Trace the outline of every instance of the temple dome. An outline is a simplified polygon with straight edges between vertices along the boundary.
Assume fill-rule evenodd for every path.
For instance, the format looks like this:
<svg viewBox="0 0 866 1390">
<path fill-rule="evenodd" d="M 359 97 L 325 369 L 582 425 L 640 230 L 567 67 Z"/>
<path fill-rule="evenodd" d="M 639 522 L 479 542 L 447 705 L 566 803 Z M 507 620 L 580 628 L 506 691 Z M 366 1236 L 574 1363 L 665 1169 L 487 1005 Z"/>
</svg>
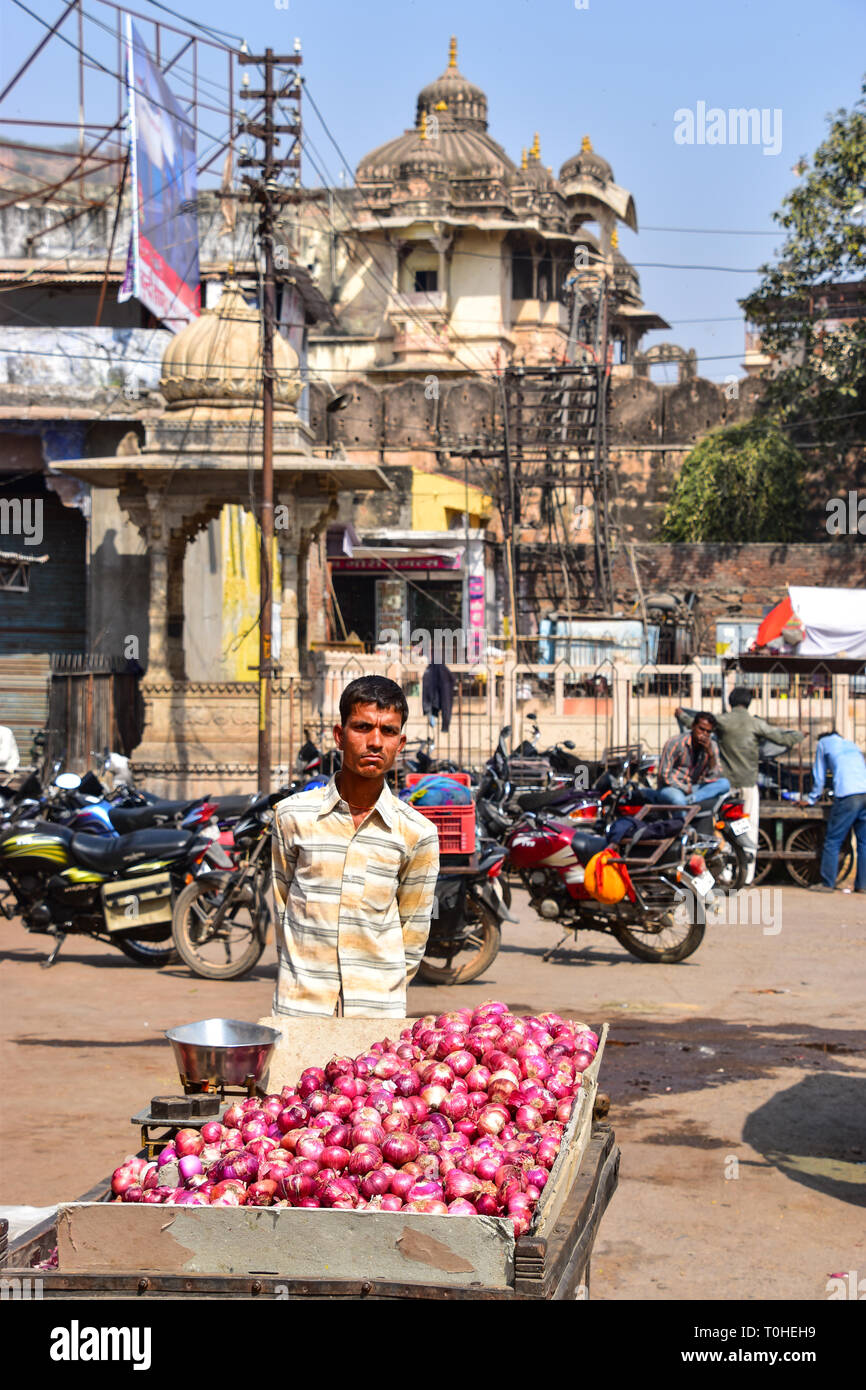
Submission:
<svg viewBox="0 0 866 1390">
<path fill-rule="evenodd" d="M 580 152 L 566 161 L 560 169 L 560 181 L 564 182 L 570 180 L 582 178 L 590 178 L 601 184 L 612 183 L 614 179 L 611 165 L 593 150 L 589 136 L 584 136 Z"/>
<path fill-rule="evenodd" d="M 160 388 L 170 408 L 206 403 L 217 407 L 262 400 L 262 322 L 259 310 L 247 304 L 237 281 L 227 280 L 218 304 L 213 310 L 205 310 L 178 333 L 168 345 L 163 356 Z M 293 407 L 303 389 L 297 353 L 278 331 L 274 336 L 275 404 L 284 408 Z"/>
<path fill-rule="evenodd" d="M 452 39 L 451 62 L 442 76 L 422 90 L 417 101 L 416 127 L 383 144 L 364 156 L 357 166 L 357 181 L 397 182 L 414 173 L 442 172 L 447 178 L 458 177 L 496 179 L 507 184 L 519 182 L 519 171 L 505 151 L 487 132 L 487 99 L 483 92 L 465 79 L 456 67 L 456 40 Z M 419 153 L 419 132 L 424 128 L 426 150 Z M 436 161 L 429 152 L 434 149 L 442 159 Z"/>
<path fill-rule="evenodd" d="M 448 68 L 437 79 L 423 88 L 417 99 L 416 120 L 420 120 L 421 112 L 441 114 L 445 112 L 459 125 L 486 132 L 488 111 L 486 94 L 477 86 L 466 79 L 457 67 L 457 40 L 452 36 L 450 43 Z"/>
</svg>

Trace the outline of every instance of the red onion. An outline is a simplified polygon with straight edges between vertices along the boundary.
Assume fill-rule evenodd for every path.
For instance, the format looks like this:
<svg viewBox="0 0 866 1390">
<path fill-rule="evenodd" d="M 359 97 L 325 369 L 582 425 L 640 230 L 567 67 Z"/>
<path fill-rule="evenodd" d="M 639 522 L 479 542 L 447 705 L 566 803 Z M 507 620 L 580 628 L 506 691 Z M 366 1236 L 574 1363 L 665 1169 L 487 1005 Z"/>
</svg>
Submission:
<svg viewBox="0 0 866 1390">
<path fill-rule="evenodd" d="M 382 1152 L 378 1147 L 371 1144 L 362 1144 L 355 1147 L 350 1155 L 348 1167 L 349 1172 L 357 1176 L 363 1176 L 379 1167 L 382 1161 Z"/>
<path fill-rule="evenodd" d="M 475 1198 L 481 1194 L 481 1182 L 476 1176 L 460 1169 L 454 1169 L 446 1174 L 444 1179 L 443 1188 L 446 1200 L 453 1200 L 459 1198 Z"/>
<path fill-rule="evenodd" d="M 178 1165 L 181 1176 L 186 1183 L 192 1177 L 202 1174 L 203 1170 L 201 1159 L 195 1154 L 188 1153 L 181 1157 Z"/>
<path fill-rule="evenodd" d="M 325 1078 L 329 1083 L 334 1084 L 340 1076 L 353 1076 L 353 1063 L 351 1059 L 347 1057 L 335 1057 L 325 1066 Z"/>
<path fill-rule="evenodd" d="M 526 1131 L 539 1129 L 543 1123 L 543 1119 L 540 1112 L 532 1106 L 528 1105 L 520 1105 L 515 1112 L 515 1121 L 520 1131 Z"/>
<path fill-rule="evenodd" d="M 167 1144 L 160 1152 L 157 1161 L 158 1166 L 160 1167 L 169 1162 L 176 1161 L 178 1157 L 177 1152 L 173 1144 Z"/>
<path fill-rule="evenodd" d="M 326 1074 L 321 1068 L 307 1068 L 301 1075 L 297 1088 L 299 1094 L 304 1098 L 323 1088 L 326 1081 Z"/>
<path fill-rule="evenodd" d="M 443 1184 L 435 1180 L 423 1179 L 415 1182 L 408 1192 L 408 1202 L 415 1202 L 427 1198 L 433 1198 L 440 1201 L 443 1199 Z"/>
<path fill-rule="evenodd" d="M 380 1169 L 370 1172 L 361 1180 L 360 1187 L 361 1194 L 366 1198 L 383 1195 L 389 1191 L 391 1177 Z"/>
<path fill-rule="evenodd" d="M 477 1215 L 476 1209 L 470 1201 L 463 1199 L 455 1199 L 448 1204 L 448 1215 L 466 1215 L 473 1216 Z"/>
<path fill-rule="evenodd" d="M 247 1192 L 247 1206 L 271 1206 L 277 1191 L 277 1184 L 272 1180 L 265 1179 L 251 1184 Z"/>
<path fill-rule="evenodd" d="M 324 1150 L 325 1146 L 320 1138 L 305 1134 L 298 1141 L 295 1148 L 295 1153 L 300 1157 L 315 1159 L 321 1161 L 321 1157 Z"/>
<path fill-rule="evenodd" d="M 465 1119 L 470 1107 L 468 1096 L 460 1092 L 453 1092 L 447 1095 L 440 1101 L 439 1108 L 442 1114 L 454 1122 Z"/>
<path fill-rule="evenodd" d="M 392 1193 L 388 1193 L 383 1196 L 381 1200 L 381 1210 L 394 1211 L 400 1210 L 403 1206 L 403 1202 L 400 1197 Z"/>
<path fill-rule="evenodd" d="M 221 1143 L 222 1151 L 240 1150 L 244 1144 L 242 1133 L 237 1129 L 229 1129 Z"/>
<path fill-rule="evenodd" d="M 498 1157 L 491 1155 L 483 1155 L 474 1163 L 474 1172 L 481 1179 L 487 1181 L 493 1179 L 500 1165 Z"/>
<path fill-rule="evenodd" d="M 432 1153 L 420 1153 L 415 1163 L 419 1170 L 419 1177 L 426 1179 L 438 1179 L 441 1171 L 440 1166 L 440 1155 Z"/>
<path fill-rule="evenodd" d="M 443 1201 L 433 1198 L 420 1198 L 406 1204 L 406 1210 L 428 1214 L 436 1214 L 447 1215 L 449 1210 Z"/>
<path fill-rule="evenodd" d="M 246 1146 L 246 1150 L 260 1159 L 265 1157 L 279 1147 L 276 1140 L 262 1135 L 261 1137 L 251 1140 Z"/>
<path fill-rule="evenodd" d="M 229 1106 L 223 1116 L 223 1122 L 228 1129 L 234 1129 L 239 1128 L 243 1120 L 244 1113 L 240 1104 L 235 1103 Z"/>
<path fill-rule="evenodd" d="M 386 1134 L 391 1134 L 397 1132 L 406 1132 L 409 1128 L 410 1121 L 402 1114 L 392 1114 L 394 1113 L 382 1117 L 382 1128 Z"/>
<path fill-rule="evenodd" d="M 351 1129 L 349 1125 L 345 1124 L 341 1124 L 324 1131 L 324 1141 L 327 1146 L 331 1146 L 348 1147 L 351 1133 Z"/>
<path fill-rule="evenodd" d="M 491 1135 L 499 1134 L 509 1120 L 509 1113 L 504 1106 L 497 1104 L 485 1105 L 478 1117 L 477 1125 L 479 1132 Z"/>
<path fill-rule="evenodd" d="M 373 1069 L 374 1075 L 381 1079 L 389 1079 L 393 1077 L 402 1070 L 402 1066 L 401 1059 L 393 1053 L 385 1053 L 379 1059 Z"/>
<path fill-rule="evenodd" d="M 381 1147 L 385 1139 L 385 1132 L 379 1124 L 359 1123 L 352 1128 L 350 1138 L 350 1147 L 353 1149 L 359 1146 L 370 1145 Z"/>
<path fill-rule="evenodd" d="M 218 1121 L 212 1121 L 204 1124 L 201 1128 L 201 1136 L 205 1145 L 219 1144 L 223 1138 L 226 1132 L 224 1125 Z"/>
<path fill-rule="evenodd" d="M 559 1149 L 559 1145 L 558 1141 L 551 1139 L 544 1139 L 539 1145 L 536 1156 L 539 1164 L 547 1169 L 551 1168 L 556 1159 Z"/>
<path fill-rule="evenodd" d="M 420 1151 L 420 1145 L 417 1139 L 409 1134 L 392 1134 L 385 1137 L 381 1146 L 383 1158 L 398 1167 L 402 1167 L 404 1163 L 411 1161 L 417 1157 Z"/>
<path fill-rule="evenodd" d="M 306 1104 L 310 1115 L 314 1116 L 328 1110 L 331 1097 L 329 1093 L 323 1090 L 315 1090 L 306 1098 Z"/>
<path fill-rule="evenodd" d="M 396 1086 L 398 1095 L 401 1097 L 411 1096 L 416 1094 L 420 1091 L 422 1083 L 419 1074 L 414 1071 L 401 1071 L 395 1075 L 394 1079 Z"/>
<path fill-rule="evenodd" d="M 557 1120 L 566 1123 L 570 1117 L 573 1105 L 573 1101 L 567 1098 L 560 1101 L 556 1109 L 556 1116 Z"/>
<path fill-rule="evenodd" d="M 310 1110 L 308 1105 L 286 1105 L 285 1111 L 281 1111 L 277 1117 L 278 1128 L 285 1134 L 294 1129 L 303 1129 L 310 1117 Z"/>
<path fill-rule="evenodd" d="M 421 1098 L 430 1109 L 438 1109 L 442 1101 L 447 1097 L 449 1093 L 447 1088 L 440 1084 L 432 1084 L 424 1087 L 420 1094 Z"/>
<path fill-rule="evenodd" d="M 319 1159 L 323 1167 L 331 1168 L 341 1172 L 347 1167 L 350 1159 L 350 1151 L 344 1146 L 330 1144 L 323 1149 Z"/>
<path fill-rule="evenodd" d="M 404 1201 L 410 1189 L 414 1184 L 416 1180 L 415 1175 L 405 1172 L 398 1172 L 390 1179 L 390 1192 L 398 1197 Z"/>
<path fill-rule="evenodd" d="M 265 1121 L 258 1119 L 245 1120 L 241 1127 L 241 1133 L 245 1143 L 248 1143 L 257 1138 L 267 1135 L 268 1125 Z"/>
<path fill-rule="evenodd" d="M 201 1153 L 205 1143 L 200 1131 L 188 1128 L 180 1130 L 175 1137 L 173 1143 L 178 1155 L 182 1157 L 186 1155 L 197 1155 Z"/>
<path fill-rule="evenodd" d="M 511 1072 L 516 1081 L 520 1081 L 520 1065 L 518 1060 L 500 1049 L 493 1049 L 485 1055 L 485 1064 L 490 1070 L 492 1074 L 499 1071 Z"/>
<path fill-rule="evenodd" d="M 594 1060 L 594 1055 L 591 1051 L 582 1050 L 575 1053 L 573 1058 L 575 1070 L 579 1072 L 583 1072 L 591 1065 Z"/>
</svg>

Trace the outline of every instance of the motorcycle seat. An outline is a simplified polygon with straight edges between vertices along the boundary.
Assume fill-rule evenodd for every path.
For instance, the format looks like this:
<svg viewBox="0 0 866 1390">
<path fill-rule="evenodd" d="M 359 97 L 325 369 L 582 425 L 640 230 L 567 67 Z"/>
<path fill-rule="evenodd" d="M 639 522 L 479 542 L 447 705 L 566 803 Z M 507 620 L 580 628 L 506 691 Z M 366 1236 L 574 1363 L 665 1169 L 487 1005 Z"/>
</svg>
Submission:
<svg viewBox="0 0 866 1390">
<path fill-rule="evenodd" d="M 190 832 L 168 829 L 152 829 L 112 838 L 79 833 L 72 836 L 70 846 L 72 853 L 79 864 L 96 872 L 110 873 L 138 861 L 149 859 L 175 859 L 190 844 L 194 837 Z"/>
<path fill-rule="evenodd" d="M 584 830 L 576 830 L 571 839 L 571 845 L 580 862 L 585 865 L 596 854 L 607 848 L 607 841 L 605 837 L 593 834 Z"/>
<path fill-rule="evenodd" d="M 549 790 L 523 793 L 516 798 L 517 802 L 521 809 L 530 811 L 564 802 L 574 798 L 574 790 L 570 787 L 560 787 Z"/>
<path fill-rule="evenodd" d="M 262 797 L 257 793 L 222 795 L 211 799 L 216 808 L 216 816 L 219 821 L 238 818 L 244 814 L 258 802 L 266 803 L 268 797 Z"/>
<path fill-rule="evenodd" d="M 155 826 L 158 819 L 172 818 L 177 819 L 188 812 L 197 802 L 193 801 L 160 800 L 141 807 L 110 807 L 109 812 L 109 820 L 120 835 L 125 835 Z"/>
</svg>

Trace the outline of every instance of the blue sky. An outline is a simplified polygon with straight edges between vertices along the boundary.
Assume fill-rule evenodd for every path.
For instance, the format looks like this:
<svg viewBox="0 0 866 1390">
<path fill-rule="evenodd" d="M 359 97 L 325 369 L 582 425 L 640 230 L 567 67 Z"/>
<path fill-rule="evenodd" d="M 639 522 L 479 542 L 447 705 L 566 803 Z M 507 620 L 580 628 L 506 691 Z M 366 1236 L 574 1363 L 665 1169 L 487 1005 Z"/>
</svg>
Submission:
<svg viewBox="0 0 866 1390">
<path fill-rule="evenodd" d="M 242 7 L 228 0 L 170 0 L 179 13 L 245 38 L 252 51 L 291 51 L 295 36 L 302 38 L 307 85 L 352 170 L 364 153 L 413 124 L 417 91 L 446 67 L 449 35 L 458 35 L 460 69 L 488 95 L 491 133 L 515 160 L 539 130 L 543 161 L 555 169 L 579 148 L 584 133 L 613 167 L 616 180 L 634 193 L 640 234 L 621 228 L 620 247 L 639 269 L 645 303 L 673 323 L 671 332 L 651 335 L 648 342 L 667 338 L 698 349 L 701 373 L 718 380 L 741 367 L 744 334 L 737 299 L 755 285 L 755 271 L 780 242 L 773 230 L 771 215 L 797 179 L 792 169 L 801 155 L 809 155 L 825 135 L 827 113 L 854 105 L 866 66 L 866 4 L 857 0 L 726 0 L 591 0 L 579 10 L 574 0 L 435 0 L 287 0 L 253 0 Z M 674 142 L 674 112 L 701 103 L 710 108 L 754 107 L 781 112 L 781 151 L 767 156 L 759 144 L 681 145 Z M 0 111 L 2 115 L 74 120 L 78 105 L 72 50 L 54 40 Z M 0 71 L 4 83 L 45 31 L 10 0 L 4 0 Z M 89 118 L 114 120 L 118 104 L 107 77 L 88 75 Z M 304 129 L 334 180 L 342 161 L 308 105 Z M 85 48 L 110 67 L 117 57 L 113 39 L 86 20 Z M 26 0 L 29 8 L 52 23 L 62 10 L 61 0 Z M 84 0 L 86 12 L 111 24 L 113 14 L 97 0 Z M 202 113 L 199 123 L 216 134 L 225 126 L 216 113 Z M 140 12 L 173 21 L 147 0 L 136 0 Z M 674 266 L 729 267 L 741 273 Z M 304 182 L 319 182 L 308 162 Z M 75 25 L 67 22 L 63 32 L 76 39 Z M 208 74 L 223 83 L 222 68 Z"/>
</svg>

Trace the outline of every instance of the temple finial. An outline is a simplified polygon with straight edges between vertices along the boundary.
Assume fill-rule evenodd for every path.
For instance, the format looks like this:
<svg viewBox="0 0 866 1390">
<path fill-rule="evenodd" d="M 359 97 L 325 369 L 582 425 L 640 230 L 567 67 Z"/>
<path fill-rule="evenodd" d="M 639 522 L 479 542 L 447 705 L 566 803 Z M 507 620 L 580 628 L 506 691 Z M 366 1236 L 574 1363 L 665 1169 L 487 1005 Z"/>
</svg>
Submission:
<svg viewBox="0 0 866 1390">
<path fill-rule="evenodd" d="M 537 131 L 534 135 L 534 139 L 530 151 L 530 156 L 535 159 L 540 159 L 540 139 L 539 134 Z"/>
<path fill-rule="evenodd" d="M 525 170 L 528 166 L 527 151 L 526 147 L 522 148 L 521 168 Z"/>
<path fill-rule="evenodd" d="M 449 49 L 449 59 L 448 68 L 457 68 L 457 40 L 456 36 L 452 36 L 450 40 Z"/>
<path fill-rule="evenodd" d="M 610 245 L 612 250 L 617 249 L 619 245 L 618 232 L 617 228 L 615 226 L 611 232 Z"/>
<path fill-rule="evenodd" d="M 589 135 L 584 135 L 582 140 L 581 149 L 581 153 L 588 153 L 593 152 L 592 144 Z"/>
</svg>

